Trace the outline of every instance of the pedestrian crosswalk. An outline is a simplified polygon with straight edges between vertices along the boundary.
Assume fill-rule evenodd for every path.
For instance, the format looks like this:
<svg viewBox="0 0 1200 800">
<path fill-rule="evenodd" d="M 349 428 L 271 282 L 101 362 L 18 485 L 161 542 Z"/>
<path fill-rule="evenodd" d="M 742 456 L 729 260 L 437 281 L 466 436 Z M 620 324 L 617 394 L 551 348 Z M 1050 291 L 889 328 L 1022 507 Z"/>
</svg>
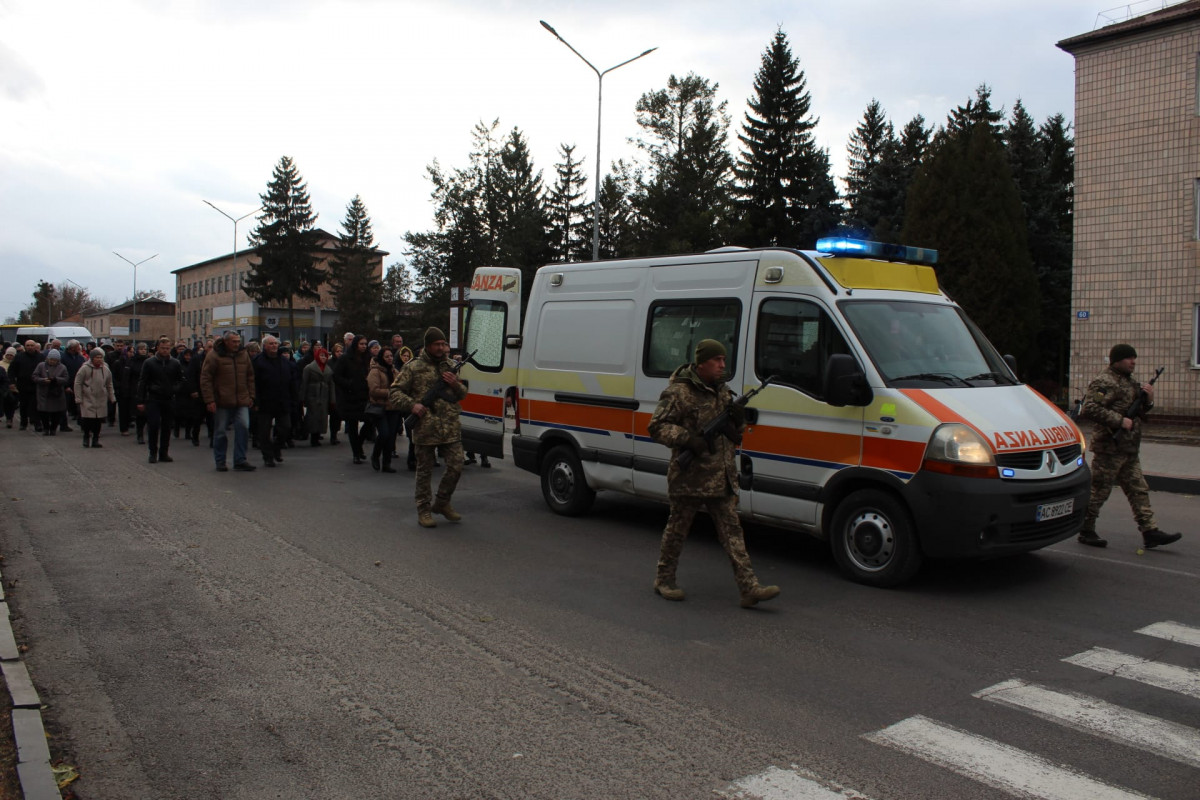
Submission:
<svg viewBox="0 0 1200 800">
<path fill-rule="evenodd" d="M 922 715 L 914 715 L 880 730 L 863 733 L 863 739 L 917 758 L 1013 796 L 1051 800 L 1127 800 L 1149 796 L 1102 780 L 1072 767 Z M 1073 691 L 1036 684 L 1013 678 L 976 691 L 972 696 L 983 701 L 1030 714 L 1060 726 L 1200 769 L 1200 730 Z M 1200 700 L 1200 670 L 1152 660 L 1102 647 L 1096 647 L 1063 659 L 1065 663 Z M 716 795 L 733 800 L 873 800 L 868 795 L 822 780 L 819 776 L 795 766 L 790 771 L 775 767 L 732 783 Z M 1200 648 L 1200 628 L 1166 620 L 1140 629 L 1134 633 Z M 1200 775 L 1193 786 L 1200 787 Z"/>
</svg>

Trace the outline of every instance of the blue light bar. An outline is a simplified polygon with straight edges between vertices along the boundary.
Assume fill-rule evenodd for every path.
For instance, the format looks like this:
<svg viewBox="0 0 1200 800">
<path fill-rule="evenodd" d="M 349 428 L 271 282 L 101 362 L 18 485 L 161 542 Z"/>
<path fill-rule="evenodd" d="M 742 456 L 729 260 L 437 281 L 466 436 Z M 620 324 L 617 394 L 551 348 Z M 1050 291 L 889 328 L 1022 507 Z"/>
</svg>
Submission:
<svg viewBox="0 0 1200 800">
<path fill-rule="evenodd" d="M 1007 478 L 1011 478 L 1015 477 L 1015 470 L 1009 468 L 1005 468 L 1001 470 L 1002 477 Z"/>
<path fill-rule="evenodd" d="M 816 249 L 821 252 L 836 255 L 850 255 L 931 266 L 937 264 L 937 251 L 932 249 L 839 237 L 828 237 L 817 240 Z"/>
</svg>

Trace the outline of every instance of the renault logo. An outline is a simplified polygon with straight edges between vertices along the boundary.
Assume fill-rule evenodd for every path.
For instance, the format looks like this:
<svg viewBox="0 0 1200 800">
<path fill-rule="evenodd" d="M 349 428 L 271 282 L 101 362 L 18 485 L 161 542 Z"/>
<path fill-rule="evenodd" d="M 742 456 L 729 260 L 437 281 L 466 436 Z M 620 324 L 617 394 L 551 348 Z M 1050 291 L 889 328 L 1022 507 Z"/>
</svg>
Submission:
<svg viewBox="0 0 1200 800">
<path fill-rule="evenodd" d="M 1051 474 L 1055 474 L 1057 467 L 1059 461 L 1052 450 L 1047 450 L 1045 453 L 1046 466 Z"/>
</svg>

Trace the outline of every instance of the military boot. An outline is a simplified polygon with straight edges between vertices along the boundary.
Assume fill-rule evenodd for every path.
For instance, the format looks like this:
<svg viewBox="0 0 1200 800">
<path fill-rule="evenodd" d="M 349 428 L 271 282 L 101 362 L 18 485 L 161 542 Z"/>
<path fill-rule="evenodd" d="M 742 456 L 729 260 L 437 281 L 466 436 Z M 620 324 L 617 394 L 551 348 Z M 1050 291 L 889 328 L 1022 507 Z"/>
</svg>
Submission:
<svg viewBox="0 0 1200 800">
<path fill-rule="evenodd" d="M 1143 532 L 1144 548 L 1148 549 L 1163 545 L 1170 544 L 1179 540 L 1183 536 L 1179 533 L 1168 534 L 1156 528 Z"/>
<path fill-rule="evenodd" d="M 1107 546 L 1107 540 L 1101 537 L 1093 530 L 1085 530 L 1080 531 L 1077 538 L 1077 542 L 1090 546 L 1102 548 Z"/>
<path fill-rule="evenodd" d="M 768 601 L 779 595 L 780 591 L 779 587 L 774 585 L 765 586 L 757 585 L 751 589 L 741 594 L 741 606 L 744 608 L 749 608 L 760 602 Z"/>
<path fill-rule="evenodd" d="M 685 595 L 684 591 L 678 588 L 674 581 L 660 581 L 656 580 L 654 584 L 654 591 L 665 599 L 675 601 L 681 601 L 685 599 Z"/>
<path fill-rule="evenodd" d="M 418 522 L 420 526 L 427 528 L 433 528 L 437 527 L 437 524 L 433 517 L 429 508 L 420 508 L 418 511 Z"/>
<path fill-rule="evenodd" d="M 440 514 L 450 521 L 458 521 L 462 519 L 462 515 L 455 511 L 451 505 L 449 499 L 444 499 L 439 497 L 435 501 L 431 510 L 434 513 Z"/>
</svg>

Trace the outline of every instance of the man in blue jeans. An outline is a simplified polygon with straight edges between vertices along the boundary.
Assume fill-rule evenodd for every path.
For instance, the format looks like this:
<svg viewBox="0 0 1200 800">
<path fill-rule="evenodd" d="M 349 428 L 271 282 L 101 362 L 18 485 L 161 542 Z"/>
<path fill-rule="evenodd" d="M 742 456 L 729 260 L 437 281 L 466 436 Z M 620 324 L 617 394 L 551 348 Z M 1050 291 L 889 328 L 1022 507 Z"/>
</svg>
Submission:
<svg viewBox="0 0 1200 800">
<path fill-rule="evenodd" d="M 229 425 L 234 427 L 234 470 L 251 472 L 256 468 L 246 460 L 248 439 L 249 409 L 254 405 L 255 389 L 253 365 L 247 352 L 241 349 L 241 336 L 235 331 L 226 331 L 203 361 L 200 378 L 201 393 L 208 411 L 215 416 L 213 452 L 217 471 L 227 471 L 226 456 Z"/>
</svg>

